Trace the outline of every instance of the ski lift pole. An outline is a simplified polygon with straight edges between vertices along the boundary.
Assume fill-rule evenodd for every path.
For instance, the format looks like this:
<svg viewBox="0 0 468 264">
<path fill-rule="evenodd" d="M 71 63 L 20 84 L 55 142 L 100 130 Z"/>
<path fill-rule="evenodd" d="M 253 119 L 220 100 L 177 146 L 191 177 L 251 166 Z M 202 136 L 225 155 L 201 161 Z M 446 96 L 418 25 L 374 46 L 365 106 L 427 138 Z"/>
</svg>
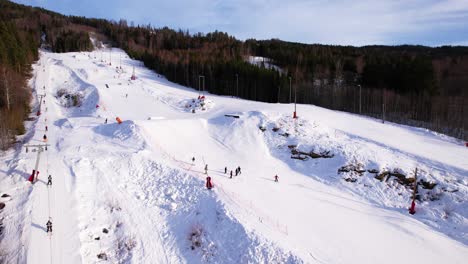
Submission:
<svg viewBox="0 0 468 264">
<path fill-rule="evenodd" d="M 39 104 L 39 108 L 37 112 L 37 116 L 40 116 L 41 114 L 41 107 L 43 99 L 44 96 L 45 98 L 45 94 L 41 95 L 38 94 L 38 96 L 40 96 Z"/>
<path fill-rule="evenodd" d="M 38 168 L 40 160 L 41 154 L 44 150 L 47 150 L 47 146 L 49 146 L 49 144 L 41 144 L 39 145 L 25 145 L 26 149 L 31 148 L 35 148 L 37 151 L 36 163 L 35 164 L 34 170 L 37 174 L 38 171 Z M 34 177 L 33 181 L 37 180 L 36 179 L 35 174 Z"/>
</svg>

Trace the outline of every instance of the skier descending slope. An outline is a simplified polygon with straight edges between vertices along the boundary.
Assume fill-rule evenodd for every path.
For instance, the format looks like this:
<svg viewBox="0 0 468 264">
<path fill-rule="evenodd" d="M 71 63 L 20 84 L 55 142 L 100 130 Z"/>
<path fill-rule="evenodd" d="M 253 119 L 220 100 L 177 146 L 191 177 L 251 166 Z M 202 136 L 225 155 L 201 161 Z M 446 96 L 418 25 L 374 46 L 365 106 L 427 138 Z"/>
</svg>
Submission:
<svg viewBox="0 0 468 264">
<path fill-rule="evenodd" d="M 50 185 L 51 187 L 52 183 L 52 176 L 50 175 L 49 174 L 48 179 L 47 185 L 49 186 Z"/>
</svg>

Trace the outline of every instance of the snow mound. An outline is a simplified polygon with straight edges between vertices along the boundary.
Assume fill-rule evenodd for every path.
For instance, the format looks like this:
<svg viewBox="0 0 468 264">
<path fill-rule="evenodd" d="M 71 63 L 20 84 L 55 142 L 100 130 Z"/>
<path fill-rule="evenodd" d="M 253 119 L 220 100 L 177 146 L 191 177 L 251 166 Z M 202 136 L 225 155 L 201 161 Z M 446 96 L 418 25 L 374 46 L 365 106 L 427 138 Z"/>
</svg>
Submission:
<svg viewBox="0 0 468 264">
<path fill-rule="evenodd" d="M 62 110 L 68 112 L 73 116 L 78 116 L 89 115 L 95 112 L 95 107 L 99 100 L 99 96 L 96 87 L 86 82 L 77 75 L 74 71 L 67 67 L 60 61 L 56 61 L 56 63 L 51 65 L 51 71 L 56 72 L 60 79 L 52 78 L 50 84 L 52 92 L 56 99 L 58 104 L 64 107 Z"/>
<path fill-rule="evenodd" d="M 110 140 L 115 140 L 129 144 L 141 146 L 144 144 L 144 141 L 140 135 L 139 127 L 131 120 L 126 120 L 128 121 L 124 121 L 120 124 L 117 123 L 105 124 L 100 125 L 93 128 L 94 132 L 106 137 Z"/>
<path fill-rule="evenodd" d="M 270 114 L 263 119 L 264 139 L 272 155 L 286 164 L 293 170 L 322 182 L 329 184 L 364 197 L 376 205 L 400 211 L 406 212 L 412 197 L 412 192 L 414 184 L 415 168 L 418 168 L 418 191 L 417 200 L 419 212 L 416 217 L 420 219 L 425 223 L 439 230 L 464 243 L 468 242 L 468 234 L 466 229 L 460 227 L 465 226 L 468 218 L 468 211 L 462 208 L 466 206 L 465 198 L 468 194 L 468 189 L 465 179 L 458 177 L 464 172 L 455 168 L 438 164 L 431 160 L 421 159 L 413 160 L 414 156 L 398 150 L 329 127 L 321 122 L 296 119 L 280 114 Z M 329 154 L 330 158 L 312 158 L 301 153 Z M 443 218 L 444 224 L 439 223 Z"/>
</svg>

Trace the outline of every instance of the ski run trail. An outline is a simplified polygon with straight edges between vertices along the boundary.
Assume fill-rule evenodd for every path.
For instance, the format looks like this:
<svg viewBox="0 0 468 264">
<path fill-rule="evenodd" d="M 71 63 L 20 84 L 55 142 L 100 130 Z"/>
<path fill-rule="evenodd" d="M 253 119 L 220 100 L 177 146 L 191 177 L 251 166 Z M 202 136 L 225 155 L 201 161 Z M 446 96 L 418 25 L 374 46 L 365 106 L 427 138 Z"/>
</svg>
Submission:
<svg viewBox="0 0 468 264">
<path fill-rule="evenodd" d="M 379 120 L 308 105 L 298 105 L 298 119 L 292 119 L 293 104 L 268 104 L 206 93 L 204 102 L 200 101 L 197 89 L 180 86 L 149 70 L 119 49 L 112 49 L 112 65 L 102 59 L 102 51 L 56 54 L 41 50 L 30 83 L 33 94 L 31 119 L 26 122 L 27 132 L 19 138 L 16 147 L 0 155 L 0 200 L 5 206 L 0 212 L 0 263 L 62 264 L 87 263 L 432 263 L 468 263 L 468 149 L 458 140 L 423 129 L 389 123 L 382 124 Z M 43 144 L 44 133 L 50 146 L 40 156 L 38 181 L 32 185 L 28 180 L 36 161 L 37 152 L 25 145 Z M 411 180 L 417 167 L 419 184 L 415 215 L 407 214 L 412 197 L 412 187 L 397 177 L 400 173 Z M 306 158 L 311 151 L 332 156 L 328 158 Z M 206 176 L 212 177 L 213 189 L 206 190 Z M 53 224 L 52 234 L 46 232 L 46 222 L 50 218 Z M 53 186 L 46 186 L 48 174 L 52 176 Z M 36 116 L 42 93 L 41 116 Z M 234 171 L 239 165 L 242 172 L 236 176 Z M 134 67 L 137 79 L 130 80 Z M 346 164 L 349 171 L 337 172 Z M 384 170 L 393 173 L 379 178 Z M 118 125 L 116 117 L 124 121 Z"/>
</svg>

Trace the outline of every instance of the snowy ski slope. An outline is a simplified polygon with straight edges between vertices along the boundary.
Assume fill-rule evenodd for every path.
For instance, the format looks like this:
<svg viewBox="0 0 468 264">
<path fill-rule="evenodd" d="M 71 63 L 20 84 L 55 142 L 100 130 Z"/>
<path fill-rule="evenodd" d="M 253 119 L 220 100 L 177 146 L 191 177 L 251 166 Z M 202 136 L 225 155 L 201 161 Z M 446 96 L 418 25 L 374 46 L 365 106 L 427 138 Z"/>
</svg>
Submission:
<svg viewBox="0 0 468 264">
<path fill-rule="evenodd" d="M 122 69 L 101 59 L 101 51 L 58 54 L 42 51 L 30 84 L 34 94 L 33 106 L 38 107 L 37 95 L 45 93 L 41 117 L 27 123 L 28 133 L 21 138 L 26 144 L 39 144 L 46 133 L 50 146 L 41 158 L 39 181 L 33 185 L 26 181 L 33 168 L 37 153 L 18 148 L 1 155 L 0 194 L 7 193 L 12 197 L 0 198 L 7 205 L 0 214 L 5 230 L 0 242 L 0 260 L 6 263 L 101 263 L 105 257 L 109 263 L 466 263 L 468 256 L 468 149 L 455 139 L 421 129 L 388 123 L 382 125 L 378 120 L 306 105 L 298 105 L 299 120 L 291 119 L 292 105 L 262 103 L 208 94 L 204 106 L 197 101 L 198 91 L 172 83 L 147 69 L 118 49 L 112 49 L 113 63 L 122 58 Z M 419 179 L 438 184 L 433 190 L 421 188 L 415 216 L 406 213 L 411 200 L 411 189 L 390 178 L 380 181 L 371 173 L 337 173 L 339 167 L 356 164 L 367 170 L 398 171 L 410 177 L 417 166 Z M 319 153 L 330 152 L 334 157 L 303 160 L 291 159 L 291 145 L 302 151 Z M 205 188 L 205 164 L 215 187 L 210 191 Z M 51 237 L 45 231 L 45 223 L 50 216 L 54 225 Z M 229 172 L 241 166 L 241 174 L 230 179 Z M 49 173 L 54 178 L 52 187 L 45 186 Z M 129 80 L 134 66 L 137 80 Z M 80 102 L 80 107 L 73 107 L 73 97 Z M 117 125 L 115 117 L 120 117 L 124 122 Z M 279 175 L 279 182 L 272 181 L 275 175 Z M 240 118 L 225 117 L 227 113 Z"/>
</svg>

